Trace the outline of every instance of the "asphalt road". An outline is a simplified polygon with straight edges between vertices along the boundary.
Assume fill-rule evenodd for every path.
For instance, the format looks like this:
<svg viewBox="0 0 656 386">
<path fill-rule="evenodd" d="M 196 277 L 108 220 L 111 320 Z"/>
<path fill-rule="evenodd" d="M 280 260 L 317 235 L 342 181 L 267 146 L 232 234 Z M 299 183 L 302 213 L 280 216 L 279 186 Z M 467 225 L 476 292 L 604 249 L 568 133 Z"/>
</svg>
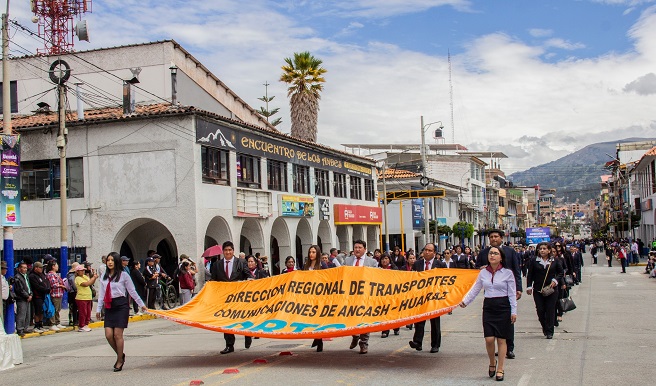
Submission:
<svg viewBox="0 0 656 386">
<path fill-rule="evenodd" d="M 122 372 L 112 373 L 115 358 L 100 328 L 88 333 L 69 332 L 22 340 L 25 364 L 0 373 L 1 385 L 189 385 L 191 380 L 202 380 L 206 385 L 227 383 L 268 385 L 291 384 L 393 385 L 430 383 L 440 385 L 476 385 L 497 383 L 487 376 L 487 364 L 481 322 L 482 294 L 478 299 L 466 309 L 456 309 L 452 315 L 442 317 L 442 346 L 439 353 L 431 354 L 427 351 L 429 335 L 427 330 L 422 353 L 407 346 L 413 332 L 403 328 L 400 335 L 382 339 L 379 333 L 372 334 L 368 355 L 359 355 L 357 349 L 349 350 L 350 338 L 340 338 L 325 342 L 324 353 L 316 353 L 310 346 L 311 340 L 254 340 L 251 349 L 243 349 L 243 337 L 237 337 L 236 352 L 228 355 L 218 354 L 225 345 L 221 334 L 180 325 L 164 320 L 154 320 L 132 323 L 126 331 L 126 363 Z M 578 308 L 566 315 L 552 340 L 544 340 L 531 297 L 524 295 L 519 302 L 519 314 L 516 326 L 516 359 L 507 361 L 504 385 L 647 385 L 653 373 L 653 348 L 656 343 L 654 319 L 656 315 L 653 299 L 656 288 L 656 279 L 648 279 L 643 267 L 629 267 L 627 274 L 621 274 L 618 263 L 613 268 L 587 265 L 584 269 L 583 283 L 573 288 L 572 294 Z M 225 369 L 238 369 L 238 373 L 223 374 Z M 279 356 L 282 351 L 292 351 L 292 356 Z M 267 363 L 253 363 L 263 358 Z M 591 261 L 586 254 L 586 265 Z"/>
</svg>

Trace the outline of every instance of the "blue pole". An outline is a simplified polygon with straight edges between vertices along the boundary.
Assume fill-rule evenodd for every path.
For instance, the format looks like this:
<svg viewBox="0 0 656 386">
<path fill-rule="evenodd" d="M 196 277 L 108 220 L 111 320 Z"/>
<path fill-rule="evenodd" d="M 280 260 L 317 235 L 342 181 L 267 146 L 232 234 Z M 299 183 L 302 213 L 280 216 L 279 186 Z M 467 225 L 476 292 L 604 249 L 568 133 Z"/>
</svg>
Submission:
<svg viewBox="0 0 656 386">
<path fill-rule="evenodd" d="M 60 248 L 60 264 L 59 262 L 60 270 L 60 274 L 62 278 L 66 278 L 68 270 L 68 250 L 67 243 L 63 242 Z M 68 296 L 66 293 L 62 298 L 62 304 L 61 309 L 68 309 Z"/>
<path fill-rule="evenodd" d="M 13 235 L 13 229 L 10 227 L 4 227 L 4 240 L 3 244 L 4 256 L 7 263 L 7 271 L 6 278 L 8 279 L 14 276 L 14 258 Z M 15 333 L 15 312 L 13 304 L 6 309 L 6 318 L 4 321 L 4 329 L 7 334 L 11 334 Z"/>
</svg>

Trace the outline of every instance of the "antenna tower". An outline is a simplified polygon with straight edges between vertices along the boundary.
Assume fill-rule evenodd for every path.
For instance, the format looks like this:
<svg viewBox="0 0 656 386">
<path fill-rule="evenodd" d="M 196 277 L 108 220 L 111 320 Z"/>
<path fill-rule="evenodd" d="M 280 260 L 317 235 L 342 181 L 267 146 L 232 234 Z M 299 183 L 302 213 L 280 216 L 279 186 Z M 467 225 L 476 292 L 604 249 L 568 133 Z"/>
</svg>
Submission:
<svg viewBox="0 0 656 386">
<path fill-rule="evenodd" d="M 448 50 L 448 56 L 449 78 L 450 100 L 451 123 L 452 129 L 452 143 L 456 144 L 455 139 L 455 133 L 454 114 L 453 95 L 452 76 L 451 65 L 450 50 Z"/>
<path fill-rule="evenodd" d="M 92 0 L 31 0 L 31 8 L 34 15 L 32 21 L 38 24 L 38 34 L 44 41 L 44 48 L 37 49 L 38 54 L 45 55 L 54 55 L 61 54 L 73 51 L 74 43 L 73 35 L 77 35 L 80 40 L 88 40 L 86 22 L 80 19 L 84 13 L 91 12 Z M 74 20 L 78 20 L 77 24 L 74 25 Z"/>
</svg>

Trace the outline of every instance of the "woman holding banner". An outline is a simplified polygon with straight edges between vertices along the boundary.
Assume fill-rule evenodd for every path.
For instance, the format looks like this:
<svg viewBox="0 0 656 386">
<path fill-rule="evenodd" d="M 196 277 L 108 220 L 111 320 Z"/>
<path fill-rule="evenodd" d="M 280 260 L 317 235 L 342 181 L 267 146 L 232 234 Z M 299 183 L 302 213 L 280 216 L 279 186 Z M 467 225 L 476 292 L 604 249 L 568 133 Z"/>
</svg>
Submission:
<svg viewBox="0 0 656 386">
<path fill-rule="evenodd" d="M 320 255 L 321 257 L 321 248 L 317 245 L 311 245 L 308 250 L 306 261 L 304 266 L 304 270 L 320 270 L 328 267 L 321 262 Z M 317 347 L 317 352 L 323 352 L 323 340 L 320 338 L 314 339 L 311 346 L 312 348 Z"/>
<path fill-rule="evenodd" d="M 282 269 L 281 274 L 292 272 L 295 270 L 295 258 L 292 256 L 287 256 L 287 258 L 285 260 L 285 268 Z"/>
<path fill-rule="evenodd" d="M 392 270 L 398 270 L 398 268 L 391 263 L 391 261 L 390 257 L 387 253 L 383 253 L 380 257 L 379 268 L 383 269 Z M 382 333 L 381 338 L 387 338 L 389 335 L 389 330 L 383 330 Z M 395 328 L 394 331 L 394 335 L 399 335 L 400 328 Z"/>
<path fill-rule="evenodd" d="M 483 326 L 487 352 L 489 360 L 488 374 L 490 378 L 496 375 L 496 381 L 504 381 L 504 362 L 506 355 L 506 339 L 512 335 L 512 324 L 516 322 L 517 314 L 516 287 L 513 271 L 504 267 L 505 256 L 502 248 L 491 247 L 488 254 L 488 265 L 480 271 L 475 284 L 460 304 L 463 309 L 474 300 L 483 288 L 485 299 L 483 305 Z M 498 365 L 495 359 L 495 339 L 498 349 Z"/>
</svg>

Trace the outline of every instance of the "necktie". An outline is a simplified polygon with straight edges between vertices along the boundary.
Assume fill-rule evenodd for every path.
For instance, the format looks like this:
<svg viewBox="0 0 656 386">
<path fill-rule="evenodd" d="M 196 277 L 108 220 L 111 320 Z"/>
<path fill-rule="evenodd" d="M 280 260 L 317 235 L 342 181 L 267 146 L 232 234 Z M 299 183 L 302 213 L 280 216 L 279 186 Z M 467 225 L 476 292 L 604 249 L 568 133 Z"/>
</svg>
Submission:
<svg viewBox="0 0 656 386">
<path fill-rule="evenodd" d="M 360 259 L 362 258 L 358 257 L 356 258 L 356 262 L 355 266 L 360 266 Z"/>
<path fill-rule="evenodd" d="M 227 279 L 230 279 L 229 265 L 229 261 L 227 259 L 226 261 L 225 274 Z"/>
<path fill-rule="evenodd" d="M 429 270 L 430 268 L 430 261 L 426 261 L 425 270 Z"/>
</svg>

